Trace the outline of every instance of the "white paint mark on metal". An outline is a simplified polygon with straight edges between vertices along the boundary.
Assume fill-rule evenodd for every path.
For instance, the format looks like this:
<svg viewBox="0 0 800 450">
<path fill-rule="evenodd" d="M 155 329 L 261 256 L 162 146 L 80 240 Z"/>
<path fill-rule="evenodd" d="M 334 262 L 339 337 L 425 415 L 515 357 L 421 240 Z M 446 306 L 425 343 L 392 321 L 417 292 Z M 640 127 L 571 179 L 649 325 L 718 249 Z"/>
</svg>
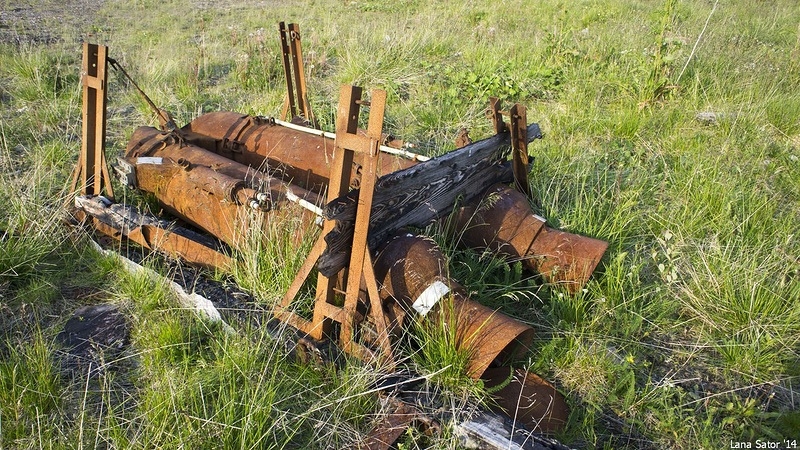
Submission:
<svg viewBox="0 0 800 450">
<path fill-rule="evenodd" d="M 412 306 L 420 315 L 425 316 L 439 301 L 439 300 L 450 292 L 450 288 L 446 284 L 441 281 L 437 280 L 425 289 L 419 297 L 414 302 Z"/>
</svg>

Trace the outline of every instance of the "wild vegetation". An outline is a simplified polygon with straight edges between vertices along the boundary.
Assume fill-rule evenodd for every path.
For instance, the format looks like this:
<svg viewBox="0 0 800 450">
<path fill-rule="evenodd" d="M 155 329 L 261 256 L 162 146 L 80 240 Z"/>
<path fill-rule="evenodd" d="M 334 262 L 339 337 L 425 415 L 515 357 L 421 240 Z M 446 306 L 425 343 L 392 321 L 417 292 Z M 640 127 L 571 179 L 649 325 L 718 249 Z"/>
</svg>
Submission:
<svg viewBox="0 0 800 450">
<path fill-rule="evenodd" d="M 417 151 L 436 155 L 451 149 L 458 129 L 469 128 L 473 137 L 487 136 L 492 128 L 483 114 L 489 95 L 527 105 L 529 120 L 540 122 L 546 138 L 529 146 L 535 160 L 530 177 L 538 211 L 552 226 L 610 242 L 602 267 L 582 292 L 572 296 L 486 254 L 448 248 L 452 272 L 479 300 L 531 324 L 539 331 L 535 347 L 522 364 L 556 383 L 573 408 L 568 426 L 558 439 L 577 448 L 719 448 L 759 440 L 785 444 L 800 440 L 800 101 L 800 6 L 793 0 L 721 2 L 715 0 L 478 2 L 357 1 L 312 0 L 306 2 L 166 0 L 109 0 L 92 4 L 92 16 L 81 12 L 88 4 L 0 0 L 0 439 L 0 448 L 343 448 L 368 430 L 382 407 L 368 388 L 380 370 L 351 362 L 341 367 L 296 363 L 265 329 L 243 323 L 233 334 L 180 307 L 165 286 L 129 273 L 87 245 L 88 237 L 64 224 L 63 204 L 80 144 L 80 64 L 82 40 L 104 44 L 155 102 L 184 123 L 207 111 L 226 110 L 273 116 L 279 113 L 284 93 L 277 34 L 279 20 L 300 24 L 312 106 L 324 129 L 332 130 L 339 84 L 350 83 L 389 91 L 386 130 L 418 145 Z M 55 337 L 78 306 L 102 302 L 116 303 L 130 320 L 131 346 L 97 372 L 64 374 L 58 362 L 63 352 Z M 297 254 L 277 227 L 269 249 L 249 256 L 236 273 L 209 276 L 241 282 L 264 307 L 279 297 L 297 266 L 285 263 Z M 114 73 L 109 86 L 108 152 L 119 154 L 136 126 L 158 122 L 130 84 Z M 444 386 L 456 400 L 483 388 L 440 368 L 461 362 L 443 350 L 448 335 L 426 330 L 430 350 L 412 358 L 415 369 Z M 409 433 L 399 448 L 454 448 L 458 445 L 446 429 L 441 438 L 424 438 Z M 145 261 L 159 271 L 162 263 Z"/>
</svg>

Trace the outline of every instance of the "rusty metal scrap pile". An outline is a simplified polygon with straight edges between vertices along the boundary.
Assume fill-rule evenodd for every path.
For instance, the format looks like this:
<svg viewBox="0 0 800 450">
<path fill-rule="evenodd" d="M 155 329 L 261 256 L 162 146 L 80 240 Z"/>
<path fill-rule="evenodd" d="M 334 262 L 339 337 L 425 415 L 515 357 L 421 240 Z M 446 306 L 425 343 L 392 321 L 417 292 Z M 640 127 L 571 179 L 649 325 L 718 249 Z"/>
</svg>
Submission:
<svg viewBox="0 0 800 450">
<path fill-rule="evenodd" d="M 291 289 L 275 311 L 275 316 L 316 339 L 330 339 L 364 360 L 387 362 L 393 368 L 395 347 L 411 322 L 433 316 L 446 320 L 458 333 L 456 347 L 472 355 L 467 374 L 497 387 L 512 376 L 516 380 L 497 392 L 499 405 L 531 431 L 550 432 L 562 427 L 568 415 L 565 401 L 552 385 L 534 375 L 507 365 L 530 351 L 535 332 L 531 327 L 469 297 L 465 289 L 448 275 L 447 260 L 433 240 L 414 231 L 436 221 L 446 221 L 449 237 L 465 248 L 487 249 L 510 261 L 521 261 L 525 268 L 547 282 L 562 285 L 572 293 L 583 288 L 608 247 L 606 242 L 553 229 L 531 209 L 526 189 L 510 187 L 510 183 L 527 186 L 527 143 L 542 136 L 536 124 L 521 123 L 506 127 L 495 102 L 495 135 L 432 159 L 386 148 L 382 127 L 385 94 L 374 90 L 370 101 L 362 100 L 360 88 L 342 87 L 336 136 L 292 123 L 231 112 L 211 112 L 178 129 L 166 115 L 162 115 L 162 129 L 138 127 L 115 169 L 129 187 L 152 193 L 167 212 L 195 230 L 144 215 L 98 197 L 100 189 L 86 188 L 93 183 L 110 191 L 102 148 L 91 148 L 92 136 L 105 132 L 94 116 L 97 100 L 84 113 L 84 144 L 75 184 L 83 194 L 75 203 L 95 229 L 209 268 L 232 264 L 226 246 L 235 249 L 283 214 L 299 217 L 308 225 L 297 230 L 313 230 L 314 224 L 322 227 L 322 234 Z M 300 287 L 311 274 L 313 268 L 319 269 L 313 319 L 302 318 L 291 310 Z M 366 440 L 364 448 L 388 448 L 400 428 L 396 422 L 388 429 L 380 429 Z M 356 128 L 360 107 L 370 107 L 370 127 L 364 131 Z M 84 73 L 85 99 L 99 85 Z M 510 149 L 525 153 L 509 161 Z M 409 405 L 400 407 L 410 423 Z"/>
</svg>

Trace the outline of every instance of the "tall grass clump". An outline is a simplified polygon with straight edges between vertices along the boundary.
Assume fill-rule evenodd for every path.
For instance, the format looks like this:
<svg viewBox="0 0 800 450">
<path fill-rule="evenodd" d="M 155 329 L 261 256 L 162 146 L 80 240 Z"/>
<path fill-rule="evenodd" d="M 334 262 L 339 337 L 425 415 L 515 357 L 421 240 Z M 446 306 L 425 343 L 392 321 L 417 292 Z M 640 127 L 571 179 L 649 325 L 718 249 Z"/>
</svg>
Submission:
<svg viewBox="0 0 800 450">
<path fill-rule="evenodd" d="M 280 299 L 279 295 L 288 289 L 304 261 L 319 233 L 314 221 L 315 215 L 298 205 L 289 205 L 282 212 L 269 217 L 259 212 L 250 215 L 247 228 L 240 237 L 240 244 L 235 252 L 236 262 L 232 270 L 232 276 L 240 286 L 254 293 L 262 300 L 273 306 Z"/>
<path fill-rule="evenodd" d="M 0 367 L 0 445 L 9 445 L 32 446 L 50 439 L 54 436 L 53 425 L 57 422 L 62 404 L 62 383 L 58 373 L 53 365 L 53 354 L 52 345 L 43 334 L 41 330 L 37 330 L 30 341 L 20 341 L 8 335 L 0 336 L 2 340 Z"/>
</svg>

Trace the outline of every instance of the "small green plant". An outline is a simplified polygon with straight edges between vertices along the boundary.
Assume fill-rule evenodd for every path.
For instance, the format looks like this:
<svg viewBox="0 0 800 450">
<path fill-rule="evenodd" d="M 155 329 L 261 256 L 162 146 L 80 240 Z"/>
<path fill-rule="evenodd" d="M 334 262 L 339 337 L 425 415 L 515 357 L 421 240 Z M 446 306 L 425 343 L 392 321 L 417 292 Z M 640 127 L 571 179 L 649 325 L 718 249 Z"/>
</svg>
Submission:
<svg viewBox="0 0 800 450">
<path fill-rule="evenodd" d="M 677 0 L 665 0 L 657 31 L 657 36 L 651 56 L 651 67 L 642 90 L 642 99 L 639 106 L 644 107 L 665 99 L 675 87 L 671 81 L 673 66 L 681 46 L 681 41 L 669 38 L 669 33 L 672 27 Z"/>
</svg>

